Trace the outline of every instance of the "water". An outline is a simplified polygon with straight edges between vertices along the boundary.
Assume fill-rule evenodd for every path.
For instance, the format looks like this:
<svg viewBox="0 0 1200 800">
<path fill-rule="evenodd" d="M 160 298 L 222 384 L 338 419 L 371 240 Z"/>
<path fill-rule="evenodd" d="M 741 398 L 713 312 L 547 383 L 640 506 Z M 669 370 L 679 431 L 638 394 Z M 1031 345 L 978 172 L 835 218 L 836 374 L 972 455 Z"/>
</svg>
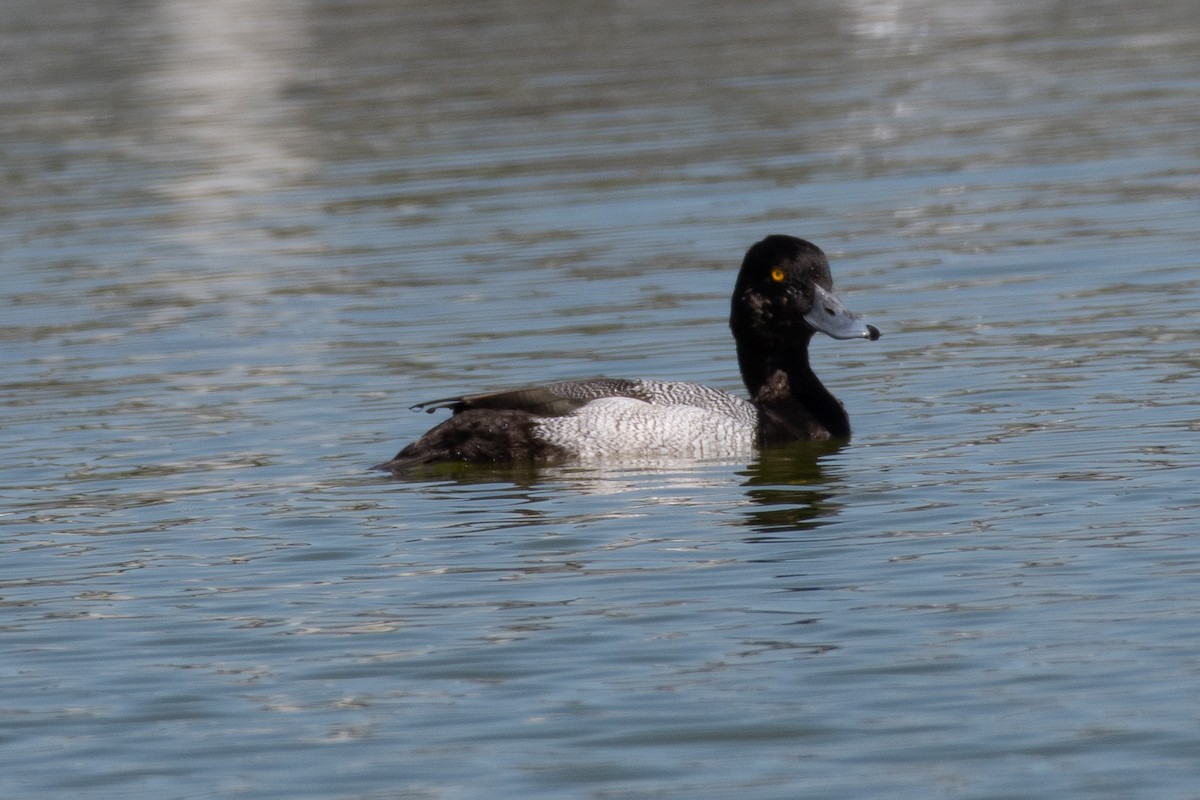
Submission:
<svg viewBox="0 0 1200 800">
<path fill-rule="evenodd" d="M 681 9 L 530 3 L 274 2 L 8 3 L 0 28 L 1 257 L 3 261 L 0 629 L 4 636 L 0 793 L 6 798 L 944 797 L 1193 798 L 1200 780 L 1197 434 L 1200 32 L 1190 3 L 700 3 Z M 880 342 L 815 342 L 815 365 L 850 410 L 856 438 L 844 448 L 801 448 L 752 462 L 478 471 L 399 483 L 365 471 L 436 421 L 406 407 L 466 390 L 598 374 L 688 379 L 739 390 L 725 315 L 735 267 L 746 246 L 770 231 L 805 236 L 826 248 L 846 304 L 886 331 Z"/>
</svg>

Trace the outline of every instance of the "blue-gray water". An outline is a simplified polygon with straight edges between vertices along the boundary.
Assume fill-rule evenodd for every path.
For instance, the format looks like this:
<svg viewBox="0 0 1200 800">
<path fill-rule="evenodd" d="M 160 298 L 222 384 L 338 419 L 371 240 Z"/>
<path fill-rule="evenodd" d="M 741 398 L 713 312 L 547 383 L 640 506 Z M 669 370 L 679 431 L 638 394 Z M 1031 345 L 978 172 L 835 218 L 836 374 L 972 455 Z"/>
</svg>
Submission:
<svg viewBox="0 0 1200 800">
<path fill-rule="evenodd" d="M 1200 31 L 1193 2 L 779 2 L 662 4 L 518 2 L 11 2 L 0 19 L 0 436 L 1 797 L 8 798 L 932 798 L 1192 798 L 1200 796 L 1200 400 Z M 807 237 L 827 249 L 845 302 L 886 331 L 880 342 L 814 342 L 816 368 L 851 411 L 856 436 L 848 446 L 735 463 L 490 472 L 402 483 L 366 471 L 437 420 L 406 407 L 463 391 L 592 374 L 688 379 L 740 390 L 724 315 L 743 249 L 772 231 Z"/>
</svg>

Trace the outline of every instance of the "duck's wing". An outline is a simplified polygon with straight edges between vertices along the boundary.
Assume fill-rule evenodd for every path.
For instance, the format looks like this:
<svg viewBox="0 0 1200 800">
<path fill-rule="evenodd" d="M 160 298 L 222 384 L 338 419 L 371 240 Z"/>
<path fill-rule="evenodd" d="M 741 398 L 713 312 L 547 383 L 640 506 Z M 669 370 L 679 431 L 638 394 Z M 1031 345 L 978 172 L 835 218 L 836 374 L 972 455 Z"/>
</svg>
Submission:
<svg viewBox="0 0 1200 800">
<path fill-rule="evenodd" d="M 659 406 L 692 406 L 750 422 L 757 421 L 757 411 L 750 402 L 724 391 L 696 383 L 598 377 L 461 396 L 425 402 L 412 406 L 412 410 L 424 410 L 429 413 L 441 409 L 448 409 L 455 414 L 472 409 L 482 409 L 527 412 L 535 416 L 558 417 L 572 414 L 591 401 L 603 398 L 628 398 Z"/>
<path fill-rule="evenodd" d="M 605 397 L 628 397 L 650 401 L 641 381 L 609 378 L 591 378 L 467 395 L 424 402 L 412 406 L 411 410 L 423 410 L 430 413 L 440 409 L 449 409 L 455 414 L 471 409 L 522 411 L 539 416 L 564 416 L 577 410 L 590 401 Z"/>
<path fill-rule="evenodd" d="M 654 405 L 669 406 L 686 406 L 698 408 L 748 422 L 752 425 L 757 419 L 757 411 L 752 403 L 728 392 L 701 384 L 677 381 L 658 381 L 644 380 L 636 382 L 638 395 L 626 395 L 636 397 Z"/>
</svg>

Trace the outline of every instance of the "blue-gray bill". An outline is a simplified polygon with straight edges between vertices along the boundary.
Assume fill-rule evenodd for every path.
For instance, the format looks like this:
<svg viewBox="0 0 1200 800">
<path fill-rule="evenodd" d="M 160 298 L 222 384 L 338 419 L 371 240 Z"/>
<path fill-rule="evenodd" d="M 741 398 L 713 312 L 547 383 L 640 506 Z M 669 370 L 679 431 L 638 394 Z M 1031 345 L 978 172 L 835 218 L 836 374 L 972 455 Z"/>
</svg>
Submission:
<svg viewBox="0 0 1200 800">
<path fill-rule="evenodd" d="M 863 322 L 847 309 L 835 295 L 818 285 L 813 285 L 814 295 L 812 307 L 803 317 L 813 328 L 835 339 L 843 340 L 858 338 L 865 338 L 873 341 L 879 339 L 882 334 L 879 329 L 872 325 Z"/>
</svg>

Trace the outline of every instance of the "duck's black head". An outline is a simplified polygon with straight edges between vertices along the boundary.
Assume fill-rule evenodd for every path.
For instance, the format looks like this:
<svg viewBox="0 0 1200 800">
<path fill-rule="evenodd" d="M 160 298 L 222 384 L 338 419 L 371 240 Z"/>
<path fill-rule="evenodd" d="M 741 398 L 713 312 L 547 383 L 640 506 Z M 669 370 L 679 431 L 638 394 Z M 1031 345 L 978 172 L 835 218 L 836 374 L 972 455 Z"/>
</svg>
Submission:
<svg viewBox="0 0 1200 800">
<path fill-rule="evenodd" d="M 806 347 L 813 334 L 819 331 L 837 339 L 865 338 L 875 340 L 881 335 L 876 327 L 861 322 L 843 306 L 833 293 L 833 284 L 828 261 L 821 249 L 806 240 L 784 235 L 771 235 L 751 247 L 745 255 L 733 294 L 730 323 L 732 331 L 740 346 L 748 346 L 765 351 L 790 351 Z"/>
<path fill-rule="evenodd" d="M 736 341 L 739 366 L 745 383 L 765 422 L 760 435 L 764 442 L 849 437 L 849 419 L 840 402 L 821 384 L 809 366 L 808 343 L 817 330 L 837 339 L 879 339 L 881 331 L 853 316 L 835 296 L 826 254 L 810 242 L 790 236 L 772 235 L 753 245 L 746 254 L 733 293 L 730 325 Z"/>
</svg>

